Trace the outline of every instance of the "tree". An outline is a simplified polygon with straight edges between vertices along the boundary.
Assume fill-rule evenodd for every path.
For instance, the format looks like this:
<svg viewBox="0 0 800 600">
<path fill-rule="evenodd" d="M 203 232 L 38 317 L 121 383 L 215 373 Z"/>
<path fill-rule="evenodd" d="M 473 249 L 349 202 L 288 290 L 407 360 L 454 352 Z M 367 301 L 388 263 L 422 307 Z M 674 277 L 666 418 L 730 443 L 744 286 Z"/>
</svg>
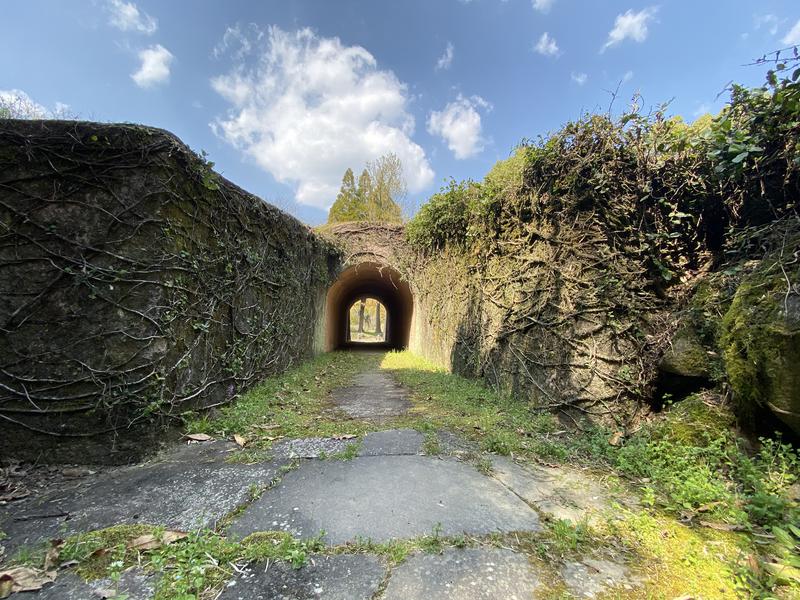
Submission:
<svg viewBox="0 0 800 600">
<path fill-rule="evenodd" d="M 361 298 L 360 301 L 359 310 L 358 329 L 358 333 L 363 333 L 364 329 L 364 320 L 366 304 L 366 298 Z"/>
<path fill-rule="evenodd" d="M 349 167 L 344 174 L 340 191 L 336 199 L 329 212 L 328 223 L 335 223 L 353 221 L 360 221 L 366 219 L 366 202 L 361 198 L 355 185 L 354 173 Z"/>
<path fill-rule="evenodd" d="M 382 330 L 381 317 L 381 304 L 378 302 L 376 302 L 376 323 L 375 332 L 378 336 L 383 334 Z"/>
<path fill-rule="evenodd" d="M 407 188 L 403 172 L 402 162 L 396 154 L 389 153 L 368 164 L 367 170 L 371 183 L 371 190 L 367 207 L 367 216 L 370 221 L 383 222 L 402 222 L 402 212 L 398 202 L 404 198 L 407 192 Z"/>
<path fill-rule="evenodd" d="M 402 222 L 402 211 L 399 203 L 404 199 L 407 190 L 401 161 L 397 155 L 390 153 L 368 163 L 366 168 L 362 171 L 356 187 L 352 170 L 348 168 L 344 175 L 339 193 L 329 212 L 328 223 L 335 223 L 351 221 Z"/>
</svg>

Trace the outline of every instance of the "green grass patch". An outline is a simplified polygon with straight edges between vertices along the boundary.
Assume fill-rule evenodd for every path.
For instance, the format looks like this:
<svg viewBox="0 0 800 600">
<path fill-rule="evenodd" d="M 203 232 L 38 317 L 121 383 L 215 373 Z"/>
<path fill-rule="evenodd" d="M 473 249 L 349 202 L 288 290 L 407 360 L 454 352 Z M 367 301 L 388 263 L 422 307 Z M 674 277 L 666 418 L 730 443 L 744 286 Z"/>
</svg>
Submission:
<svg viewBox="0 0 800 600">
<path fill-rule="evenodd" d="M 340 418 L 333 410 L 329 401 L 330 391 L 349 384 L 358 373 L 378 366 L 382 357 L 381 352 L 332 352 L 320 355 L 262 383 L 244 394 L 234 403 L 213 414 L 198 415 L 187 423 L 188 432 L 203 433 L 227 438 L 237 433 L 248 440 L 247 448 L 242 452 L 233 454 L 231 459 L 249 461 L 263 459 L 259 451 L 269 450 L 273 442 L 283 438 L 328 437 L 347 434 L 361 435 L 376 428 L 365 421 Z"/>
</svg>

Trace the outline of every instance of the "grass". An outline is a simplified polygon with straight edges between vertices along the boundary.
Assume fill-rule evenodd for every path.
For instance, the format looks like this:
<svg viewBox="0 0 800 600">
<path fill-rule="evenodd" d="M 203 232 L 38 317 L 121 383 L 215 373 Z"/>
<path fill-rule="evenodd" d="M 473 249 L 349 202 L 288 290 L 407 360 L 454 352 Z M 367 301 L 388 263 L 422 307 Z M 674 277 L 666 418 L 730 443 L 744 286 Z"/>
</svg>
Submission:
<svg viewBox="0 0 800 600">
<path fill-rule="evenodd" d="M 199 415 L 189 421 L 187 428 L 190 433 L 205 433 L 225 438 L 237 434 L 248 440 L 246 450 L 232 456 L 237 460 L 253 461 L 261 457 L 258 451 L 269 450 L 274 442 L 282 438 L 327 437 L 342 435 L 361 435 L 376 428 L 366 422 L 342 418 L 333 412 L 328 401 L 331 390 L 350 384 L 355 375 L 367 369 L 377 367 L 383 353 L 359 352 L 333 352 L 318 356 L 264 382 L 244 394 L 234 403 L 213 414 Z"/>
</svg>

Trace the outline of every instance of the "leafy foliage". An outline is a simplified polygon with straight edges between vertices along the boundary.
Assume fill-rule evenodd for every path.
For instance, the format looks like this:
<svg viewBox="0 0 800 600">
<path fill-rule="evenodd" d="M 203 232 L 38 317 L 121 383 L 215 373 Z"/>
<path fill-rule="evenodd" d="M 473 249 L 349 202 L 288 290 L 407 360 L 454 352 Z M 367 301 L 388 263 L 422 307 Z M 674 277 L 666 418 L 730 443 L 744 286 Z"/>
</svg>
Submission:
<svg viewBox="0 0 800 600">
<path fill-rule="evenodd" d="M 357 221 L 396 223 L 402 222 L 401 208 L 397 202 L 405 196 L 406 188 L 401 160 L 395 155 L 390 153 L 368 164 L 360 176 L 357 188 L 351 168 L 346 169 L 339 193 L 329 212 L 328 224 Z"/>
</svg>

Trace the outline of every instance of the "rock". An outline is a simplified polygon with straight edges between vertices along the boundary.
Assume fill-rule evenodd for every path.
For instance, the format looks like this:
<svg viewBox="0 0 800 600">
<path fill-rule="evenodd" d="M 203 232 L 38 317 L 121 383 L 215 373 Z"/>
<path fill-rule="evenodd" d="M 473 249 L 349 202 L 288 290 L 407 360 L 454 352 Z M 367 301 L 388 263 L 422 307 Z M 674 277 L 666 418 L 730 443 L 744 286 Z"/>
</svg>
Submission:
<svg viewBox="0 0 800 600">
<path fill-rule="evenodd" d="M 672 340 L 670 346 L 663 356 L 658 368 L 663 372 L 684 377 L 709 379 L 711 371 L 711 362 L 706 348 L 702 345 L 695 332 L 689 326 L 684 326 L 677 331 Z"/>
<path fill-rule="evenodd" d="M 796 433 L 800 434 L 800 296 L 786 293 L 786 283 L 781 272 L 771 273 L 766 265 L 743 280 L 736 292 L 727 313 L 723 316 L 721 343 L 729 382 L 733 391 L 733 402 L 738 415 L 744 420 L 753 423 L 760 421 L 759 412 L 767 409 Z"/>
<path fill-rule="evenodd" d="M 490 549 L 477 548 L 460 550 L 451 549 L 439 554 L 420 554 L 413 556 L 393 571 L 383 598 L 387 600 L 524 600 L 531 599 L 540 584 L 526 556 L 505 549 Z"/>
<path fill-rule="evenodd" d="M 333 556 L 311 556 L 308 565 L 296 570 L 289 563 L 279 562 L 267 565 L 257 564 L 247 568 L 244 573 L 231 581 L 219 597 L 219 600 L 315 600 L 321 598 L 328 600 L 370 600 L 376 592 L 385 574 L 385 569 L 375 557 L 359 555 L 337 555 Z"/>
</svg>

